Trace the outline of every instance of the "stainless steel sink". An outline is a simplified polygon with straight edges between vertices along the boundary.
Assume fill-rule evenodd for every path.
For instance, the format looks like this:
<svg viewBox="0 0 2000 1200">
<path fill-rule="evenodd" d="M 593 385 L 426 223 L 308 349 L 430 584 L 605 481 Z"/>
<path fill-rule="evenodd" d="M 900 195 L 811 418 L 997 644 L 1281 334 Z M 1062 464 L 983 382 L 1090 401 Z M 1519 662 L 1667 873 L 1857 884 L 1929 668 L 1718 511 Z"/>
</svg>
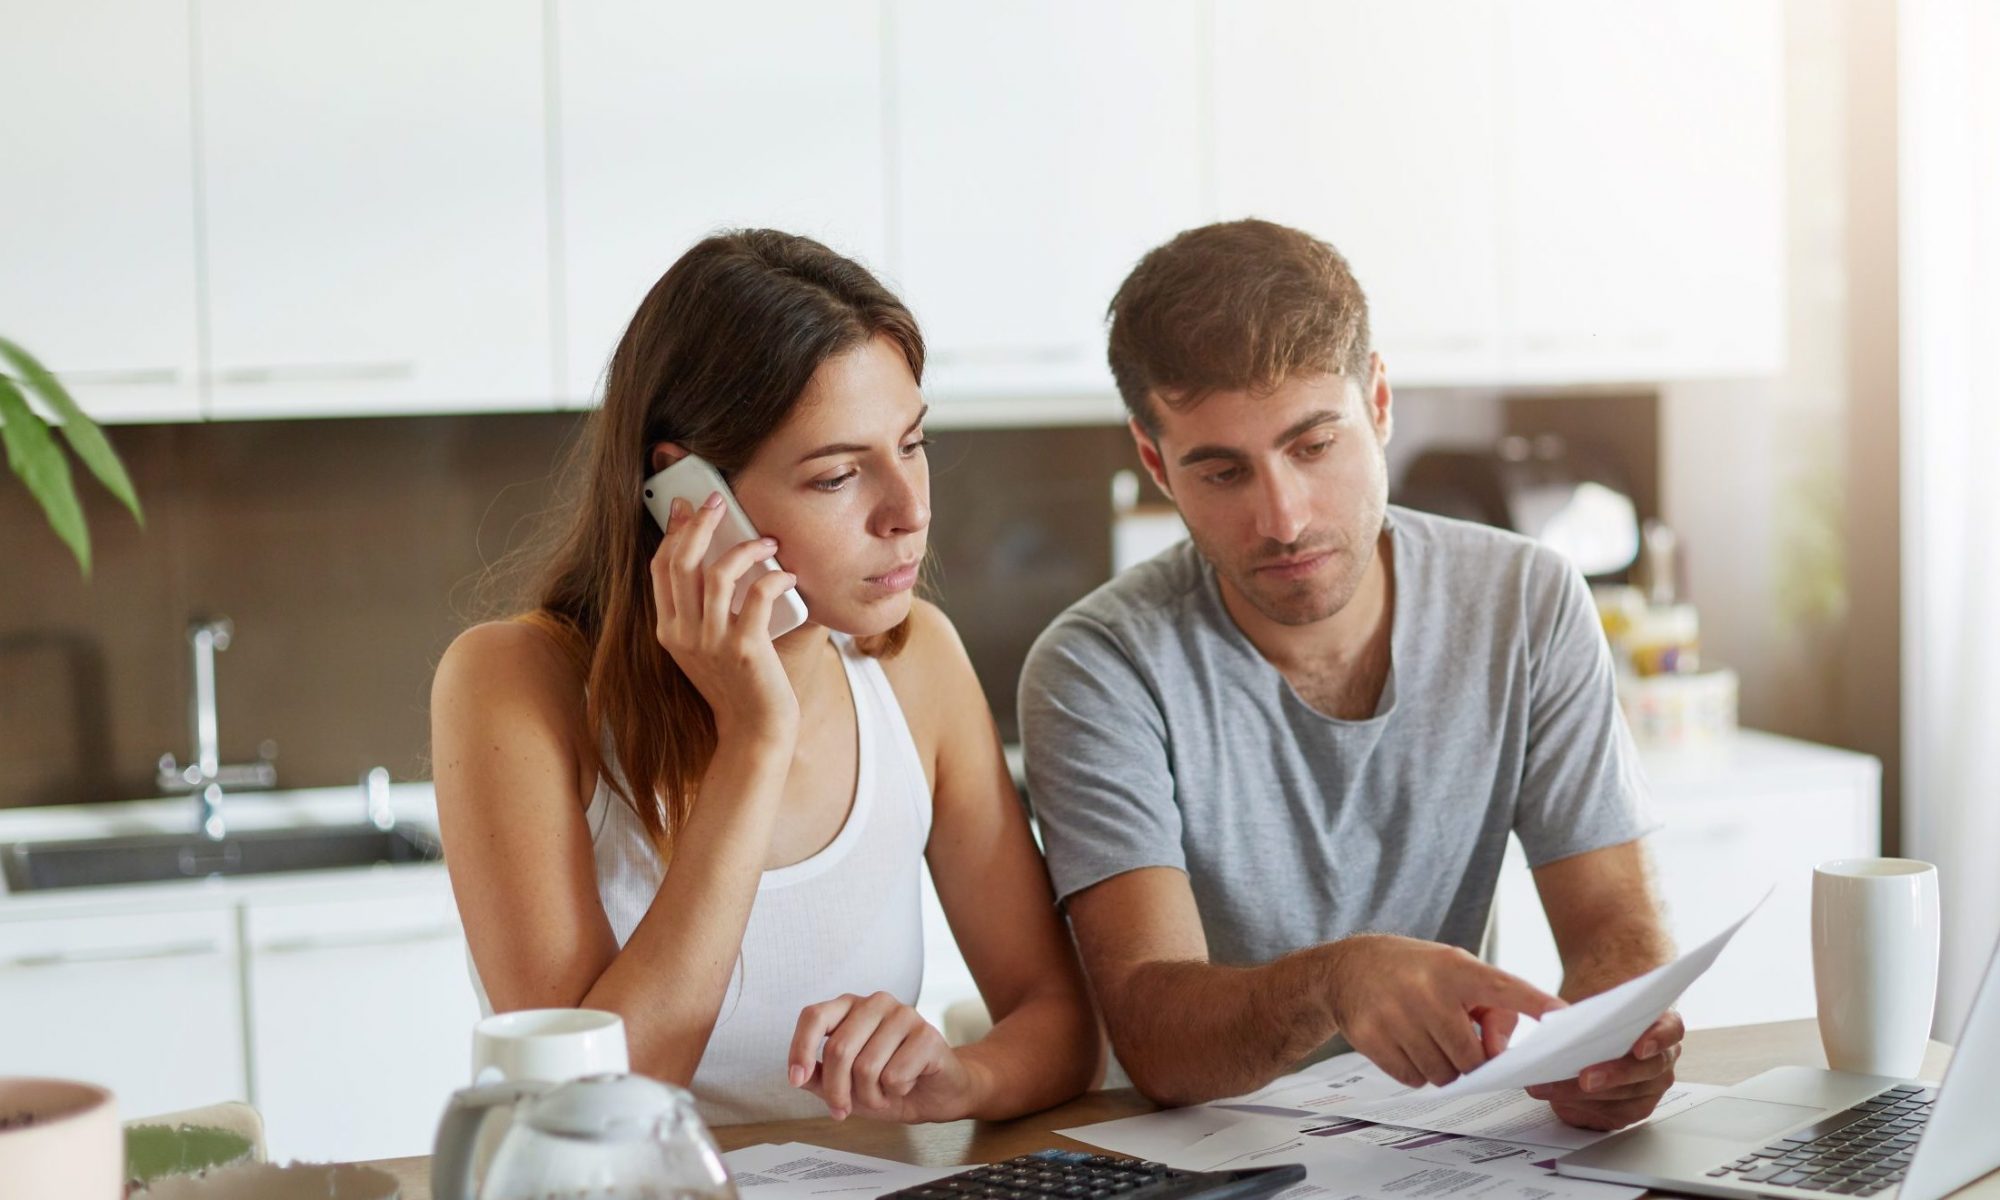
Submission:
<svg viewBox="0 0 2000 1200">
<path fill-rule="evenodd" d="M 234 832 L 219 841 L 196 834 L 151 835 L 7 845 L 0 853 L 0 867 L 12 892 L 197 878 L 215 875 L 235 876 L 439 860 L 441 851 L 433 836 L 418 830 L 357 825 Z"/>
</svg>

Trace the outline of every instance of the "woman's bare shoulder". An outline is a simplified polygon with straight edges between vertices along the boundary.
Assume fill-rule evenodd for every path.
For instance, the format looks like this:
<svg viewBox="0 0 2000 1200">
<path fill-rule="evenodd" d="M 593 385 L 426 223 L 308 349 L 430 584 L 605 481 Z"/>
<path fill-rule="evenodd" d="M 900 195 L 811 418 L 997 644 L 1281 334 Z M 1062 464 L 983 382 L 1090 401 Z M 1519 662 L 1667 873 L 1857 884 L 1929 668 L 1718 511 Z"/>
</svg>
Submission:
<svg viewBox="0 0 2000 1200">
<path fill-rule="evenodd" d="M 442 655 L 432 686 L 434 714 L 442 707 L 472 711 L 505 719 L 539 716 L 566 730 L 581 721 L 584 699 L 584 673 L 581 665 L 552 632 L 533 620 L 514 618 L 476 624 L 460 633 Z"/>
<path fill-rule="evenodd" d="M 883 670 L 911 728 L 927 758 L 935 762 L 953 745 L 966 738 L 990 738 L 992 728 L 985 697 L 965 648 L 948 616 L 932 603 L 919 599 L 912 608 L 909 635 L 900 652 L 882 660 Z"/>
</svg>

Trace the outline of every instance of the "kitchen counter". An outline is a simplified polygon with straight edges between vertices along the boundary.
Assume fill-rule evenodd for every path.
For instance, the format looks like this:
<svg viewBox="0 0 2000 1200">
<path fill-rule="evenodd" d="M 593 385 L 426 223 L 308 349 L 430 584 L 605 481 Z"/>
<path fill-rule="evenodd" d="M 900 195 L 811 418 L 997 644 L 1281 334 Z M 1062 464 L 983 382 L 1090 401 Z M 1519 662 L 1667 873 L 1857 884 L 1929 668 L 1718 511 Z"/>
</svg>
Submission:
<svg viewBox="0 0 2000 1200">
<path fill-rule="evenodd" d="M 7 1046 L 10 1072 L 94 1080 L 111 1087 L 127 1117 L 175 1111 L 232 1099 L 247 1100 L 263 1114 L 270 1153 L 280 1161 L 374 1158 L 422 1151 L 443 1099 L 467 1077 L 469 1031 L 481 1012 L 472 987 L 464 938 L 444 864 L 435 860 L 0 893 L 0 1008 L 12 1028 L 38 1031 Z M 191 796 L 131 802 L 0 811 L 0 844 L 192 832 L 198 807 Z M 231 831 L 358 826 L 368 810 L 359 786 L 226 796 L 223 814 Z M 434 835 L 437 812 L 428 783 L 391 787 L 388 800 L 398 828 Z"/>
<path fill-rule="evenodd" d="M 11 893 L 0 876 L 0 921 L 59 915 L 92 915 L 142 907 L 150 911 L 229 904 L 250 895 L 302 900 L 351 892 L 357 874 L 367 873 L 371 888 L 432 887 L 445 872 L 439 861 L 66 888 Z M 195 827 L 197 801 L 191 796 L 147 800 L 0 810 L 0 845 L 188 832 Z M 366 803 L 359 786 L 237 794 L 225 798 L 223 812 L 230 831 L 353 826 L 366 820 Z M 392 784 L 388 799 L 398 824 L 436 835 L 436 804 L 431 783 Z"/>
<path fill-rule="evenodd" d="M 1091 1092 L 1069 1103 L 1010 1122 L 961 1121 L 911 1126 L 861 1119 L 836 1122 L 824 1118 L 717 1127 L 715 1139 L 725 1151 L 752 1145 L 795 1141 L 922 1165 L 955 1165 L 997 1161 L 1047 1147 L 1088 1148 L 1053 1131 L 1150 1112 L 1156 1108 L 1132 1089 Z M 1815 1021 L 1792 1022 L 1690 1031 L 1678 1069 L 1679 1078 L 1718 1084 L 1737 1083 L 1774 1066 L 1787 1064 L 1826 1065 Z M 427 1156 L 367 1162 L 397 1178 L 401 1200 L 432 1200 Z M 1963 1200 L 2000 1200 L 2000 1173 L 1993 1173 L 1955 1194 Z M 1950 1048 L 1933 1041 L 1924 1059 L 1925 1078 L 1941 1078 L 1950 1057 Z"/>
</svg>

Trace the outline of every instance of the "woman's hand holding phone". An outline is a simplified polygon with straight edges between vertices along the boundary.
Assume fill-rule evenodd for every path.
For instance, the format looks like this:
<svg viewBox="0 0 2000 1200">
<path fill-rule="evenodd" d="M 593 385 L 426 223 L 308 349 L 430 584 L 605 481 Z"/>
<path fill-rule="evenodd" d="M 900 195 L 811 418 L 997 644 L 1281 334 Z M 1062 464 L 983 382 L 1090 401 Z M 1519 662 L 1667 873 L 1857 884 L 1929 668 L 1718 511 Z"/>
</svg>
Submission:
<svg viewBox="0 0 2000 1200">
<path fill-rule="evenodd" d="M 704 570 L 703 561 L 724 511 L 721 494 L 712 494 L 699 508 L 675 499 L 662 543 L 650 561 L 659 641 L 701 693 L 715 715 L 719 741 L 766 740 L 789 748 L 795 741 L 800 718 L 796 695 L 768 632 L 774 600 L 797 580 L 785 571 L 767 572 L 750 585 L 740 612 L 731 614 L 730 605 L 740 578 L 756 563 L 776 555 L 776 542 L 766 537 L 732 547 Z"/>
</svg>

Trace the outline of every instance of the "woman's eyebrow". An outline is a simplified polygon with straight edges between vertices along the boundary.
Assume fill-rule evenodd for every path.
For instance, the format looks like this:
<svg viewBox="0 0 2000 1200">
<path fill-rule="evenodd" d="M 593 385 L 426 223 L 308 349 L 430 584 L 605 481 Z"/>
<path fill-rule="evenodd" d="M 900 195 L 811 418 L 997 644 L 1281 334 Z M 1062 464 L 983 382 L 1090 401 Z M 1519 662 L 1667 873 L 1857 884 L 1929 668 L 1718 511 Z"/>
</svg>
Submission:
<svg viewBox="0 0 2000 1200">
<path fill-rule="evenodd" d="M 867 445 L 855 443 L 836 443 L 823 446 L 802 456 L 795 465 L 800 465 L 818 458 L 847 453 L 864 452 L 871 448 Z M 926 403 L 911 423 L 903 432 L 902 437 L 906 437 L 917 430 L 927 415 L 929 407 Z"/>
</svg>

